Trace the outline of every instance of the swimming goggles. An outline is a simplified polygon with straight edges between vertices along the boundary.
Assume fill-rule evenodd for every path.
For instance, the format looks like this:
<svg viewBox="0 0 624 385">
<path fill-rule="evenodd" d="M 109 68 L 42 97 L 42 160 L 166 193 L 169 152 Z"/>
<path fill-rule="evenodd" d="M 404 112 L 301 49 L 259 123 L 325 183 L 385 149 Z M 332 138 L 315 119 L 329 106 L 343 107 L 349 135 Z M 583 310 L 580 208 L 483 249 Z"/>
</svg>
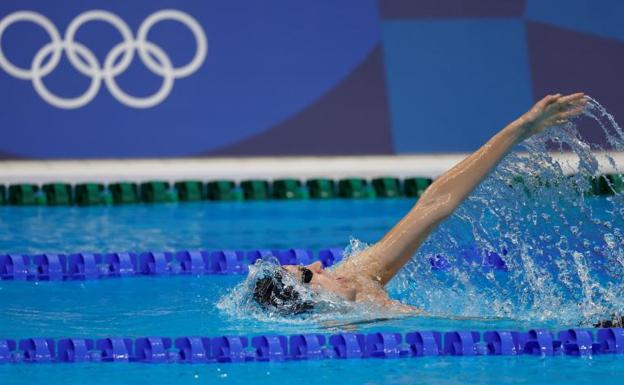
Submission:
<svg viewBox="0 0 624 385">
<path fill-rule="evenodd" d="M 301 272 L 302 273 L 301 280 L 302 283 L 310 283 L 314 274 L 311 270 L 304 266 L 300 266 L 299 269 Z"/>
</svg>

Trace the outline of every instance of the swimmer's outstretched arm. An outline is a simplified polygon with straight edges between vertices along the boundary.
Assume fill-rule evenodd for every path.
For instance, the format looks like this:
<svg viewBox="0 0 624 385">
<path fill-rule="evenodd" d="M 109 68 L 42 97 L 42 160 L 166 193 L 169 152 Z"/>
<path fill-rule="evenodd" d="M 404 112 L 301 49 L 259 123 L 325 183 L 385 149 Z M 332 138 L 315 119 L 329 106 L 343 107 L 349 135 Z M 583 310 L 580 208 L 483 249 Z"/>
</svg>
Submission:
<svg viewBox="0 0 624 385">
<path fill-rule="evenodd" d="M 365 274 L 374 280 L 384 285 L 392 279 L 395 275 L 410 259 L 431 232 L 439 223 L 452 214 L 455 210 L 512 148 L 517 143 L 551 126 L 564 123 L 569 119 L 581 113 L 586 103 L 585 94 L 577 93 L 568 96 L 550 95 L 541 100 L 526 113 L 503 129 L 479 149 L 435 180 L 423 194 L 407 215 L 398 223 L 378 242 L 360 254 L 348 260 L 341 267 L 347 271 L 355 267 L 360 275 Z"/>
</svg>

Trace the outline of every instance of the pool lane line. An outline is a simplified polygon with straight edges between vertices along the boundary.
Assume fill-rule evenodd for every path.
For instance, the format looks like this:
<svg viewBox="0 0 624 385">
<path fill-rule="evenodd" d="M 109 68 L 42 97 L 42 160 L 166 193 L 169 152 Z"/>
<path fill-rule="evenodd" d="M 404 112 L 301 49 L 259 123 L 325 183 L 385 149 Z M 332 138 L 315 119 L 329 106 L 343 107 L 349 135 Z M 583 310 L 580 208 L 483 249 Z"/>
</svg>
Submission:
<svg viewBox="0 0 624 385">
<path fill-rule="evenodd" d="M 329 248 L 320 250 L 316 255 L 309 249 L 293 248 L 281 250 L 259 249 L 247 251 L 233 250 L 160 252 L 122 253 L 79 253 L 57 254 L 48 253 L 38 254 L 0 254 L 0 281 L 66 281 L 87 280 L 139 276 L 164 276 L 216 274 L 221 275 L 237 275 L 247 274 L 249 266 L 259 260 L 272 260 L 282 265 L 306 265 L 319 260 L 325 268 L 331 266 L 344 259 L 344 250 L 340 248 Z M 504 259 L 508 251 L 503 248 L 501 252 L 481 250 L 472 245 L 461 250 L 458 260 L 473 266 L 479 266 L 485 271 L 509 271 Z M 427 256 L 432 270 L 442 272 L 450 271 L 454 266 L 451 258 L 441 254 Z"/>
<path fill-rule="evenodd" d="M 431 178 L 419 176 L 400 179 L 393 176 L 379 176 L 369 179 L 362 177 L 351 177 L 334 180 L 330 178 L 283 178 L 270 181 L 263 179 L 246 179 L 239 182 L 227 179 L 213 180 L 206 182 L 199 180 L 178 180 L 174 182 L 158 179 L 139 182 L 123 181 L 106 184 L 96 182 L 71 184 L 59 181 L 45 183 L 41 185 L 34 183 L 24 183 L 5 185 L 0 184 L 0 205 L 28 206 L 37 205 L 62 206 L 75 206 L 120 205 L 142 203 L 193 202 L 206 201 L 265 201 L 270 200 L 343 199 L 398 198 L 404 197 L 418 199 L 432 182 Z M 587 195 L 604 196 L 624 192 L 624 181 L 620 174 L 614 173 L 588 177 L 587 190 L 582 192 Z M 546 183 L 533 176 L 520 175 L 510 178 L 507 184 L 511 187 L 527 188 L 534 185 L 538 186 Z"/>
<path fill-rule="evenodd" d="M 344 359 L 404 358 L 458 356 L 470 357 L 481 356 L 515 356 L 526 355 L 546 357 L 559 356 L 588 356 L 614 354 L 624 354 L 624 328 L 609 328 L 593 330 L 576 328 L 564 330 L 554 333 L 544 329 L 532 329 L 527 332 L 500 330 L 486 331 L 482 333 L 475 331 L 416 331 L 403 334 L 390 332 L 320 334 L 275 335 L 203 337 L 199 336 L 173 338 L 157 337 L 124 338 L 118 337 L 92 339 L 78 338 L 29 338 L 18 340 L 0 339 L 0 363 L 44 363 L 109 362 L 176 363 L 237 363 L 269 361 Z"/>
</svg>

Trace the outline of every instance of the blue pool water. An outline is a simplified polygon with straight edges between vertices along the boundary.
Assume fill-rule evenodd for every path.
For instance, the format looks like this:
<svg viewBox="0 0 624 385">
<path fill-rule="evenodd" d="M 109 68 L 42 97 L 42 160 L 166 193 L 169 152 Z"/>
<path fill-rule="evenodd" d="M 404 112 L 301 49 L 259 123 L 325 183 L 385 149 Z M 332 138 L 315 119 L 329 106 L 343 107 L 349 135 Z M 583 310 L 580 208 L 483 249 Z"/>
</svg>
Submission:
<svg viewBox="0 0 624 385">
<path fill-rule="evenodd" d="M 408 317 L 374 321 L 388 314 L 359 312 L 352 315 L 329 312 L 294 318 L 265 317 L 246 300 L 245 276 L 143 277 L 87 281 L 49 282 L 0 281 L 0 338 L 47 337 L 166 336 L 283 333 L 358 331 L 472 330 L 548 328 L 559 329 L 589 324 L 612 313 L 624 313 L 622 282 L 624 275 L 624 197 L 620 194 L 607 197 L 591 197 L 584 193 L 589 187 L 588 177 L 597 173 L 596 159 L 590 151 L 601 150 L 583 141 L 572 126 L 556 129 L 522 145 L 529 155 L 511 153 L 450 219 L 439 227 L 388 287 L 391 296 L 440 316 L 436 317 Z M 378 239 L 415 203 L 410 199 L 358 200 L 140 205 L 120 207 L 64 208 L 42 207 L 32 208 L 0 207 L 0 251 L 13 253 L 135 251 L 152 251 L 205 249 L 310 248 L 343 247 L 354 253 Z M 621 384 L 624 366 L 621 356 L 576 357 L 458 357 L 269 363 L 188 365 L 98 364 L 0 365 L 0 384 L 45 383 L 55 385 L 77 382 L 175 384 L 215 382 L 239 384 L 257 383 L 356 384 L 391 384 L 402 383 L 453 384 L 470 382 L 476 384 Z M 461 256 L 470 247 L 506 253 L 503 257 L 509 271 L 492 271 Z M 576 153 L 580 171 L 576 177 L 567 177 L 545 151 L 554 147 Z M 624 134 L 598 108 L 592 112 L 615 150 L 624 150 Z M 444 255 L 452 266 L 448 271 L 432 270 L 428 257 Z M 522 182 L 513 179 L 521 174 Z"/>
<path fill-rule="evenodd" d="M 354 201 L 346 200 L 215 204 L 211 203 L 89 208 L 0 208 L 0 249 L 12 252 L 134 250 L 156 250 L 241 248 L 265 248 L 347 246 L 351 235 L 370 242 L 381 236 L 414 202 L 406 199 Z M 329 316 L 321 322 L 282 320 L 265 321 L 230 313 L 215 306 L 244 276 L 144 277 L 88 281 L 56 282 L 0 282 L 0 323 L 3 336 L 14 338 L 38 336 L 61 337 L 69 336 L 86 337 L 162 335 L 166 336 L 281 333 L 391 330 L 405 332 L 412 330 L 449 330 L 526 329 L 540 326 L 559 328 L 576 325 L 556 320 L 506 314 L 503 320 L 456 320 L 414 317 L 353 325 Z M 156 384 L 218 381 L 226 383 L 273 382 L 286 378 L 316 384 L 347 377 L 346 383 L 403 383 L 422 382 L 440 384 L 470 381 L 477 383 L 538 383 L 564 378 L 567 371 L 580 369 L 594 380 L 602 377 L 605 383 L 616 383 L 614 375 L 624 372 L 624 366 L 615 356 L 588 359 L 518 357 L 510 358 L 493 357 L 358 361 L 192 365 L 90 364 L 54 365 L 0 365 L 1 384 L 22 384 L 42 380 L 55 385 L 89 378 L 90 383 L 142 381 Z M 462 313 L 479 287 L 477 282 L 462 298 L 458 292 L 448 305 Z M 410 279 L 405 274 L 390 288 L 395 297 L 409 301 L 413 296 L 400 287 Z M 605 198 L 593 198 L 586 201 L 597 213 L 611 207 Z M 440 244 L 438 251 L 444 253 L 450 248 Z M 452 273 L 439 281 L 449 284 Z M 521 380 L 516 376 L 520 370 L 523 374 Z M 582 379 L 574 378 L 575 383 L 583 383 Z M 478 268 L 472 274 L 481 274 Z"/>
</svg>

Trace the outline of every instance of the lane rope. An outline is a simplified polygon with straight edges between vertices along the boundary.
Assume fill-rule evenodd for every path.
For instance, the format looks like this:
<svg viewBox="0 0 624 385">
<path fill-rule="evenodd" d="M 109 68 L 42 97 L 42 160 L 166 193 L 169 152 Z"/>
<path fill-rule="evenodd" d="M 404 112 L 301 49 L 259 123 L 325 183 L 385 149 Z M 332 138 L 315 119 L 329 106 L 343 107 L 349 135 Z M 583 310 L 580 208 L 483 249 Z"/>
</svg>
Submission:
<svg viewBox="0 0 624 385">
<path fill-rule="evenodd" d="M 220 363 L 304 360 L 339 359 L 406 358 L 446 356 L 505 356 L 528 355 L 545 357 L 558 356 L 587 356 L 613 354 L 624 354 L 624 328 L 609 328 L 593 330 L 577 328 L 564 330 L 554 333 L 545 329 L 532 329 L 527 332 L 499 330 L 481 332 L 473 331 L 416 331 L 403 334 L 388 332 L 359 333 L 275 335 L 203 337 L 199 336 L 173 338 L 159 337 L 141 337 L 137 339 L 118 337 L 92 339 L 78 338 L 29 338 L 18 340 L 0 339 L 0 363 L 134 362 L 153 363 Z"/>
<path fill-rule="evenodd" d="M 282 265 L 307 265 L 315 261 L 321 261 L 324 267 L 332 266 L 344 258 L 344 250 L 340 248 L 325 248 L 315 254 L 312 250 L 301 248 L 279 250 L 261 249 L 245 251 L 237 250 L 195 251 L 187 250 L 175 252 L 132 252 L 76 253 L 60 254 L 54 253 L 32 254 L 0 254 L 0 280 L 33 281 L 64 281 L 89 280 L 138 276 L 173 276 L 182 275 L 193 276 L 210 274 L 225 275 L 242 275 L 248 273 L 248 267 L 259 259 L 275 261 Z M 499 252 L 479 249 L 473 246 L 464 249 L 456 260 L 456 264 L 466 263 L 471 266 L 478 266 L 487 271 L 509 271 L 504 259 L 507 252 L 506 248 Z M 455 267 L 447 256 L 437 254 L 427 257 L 433 271 L 446 272 Z"/>
</svg>

